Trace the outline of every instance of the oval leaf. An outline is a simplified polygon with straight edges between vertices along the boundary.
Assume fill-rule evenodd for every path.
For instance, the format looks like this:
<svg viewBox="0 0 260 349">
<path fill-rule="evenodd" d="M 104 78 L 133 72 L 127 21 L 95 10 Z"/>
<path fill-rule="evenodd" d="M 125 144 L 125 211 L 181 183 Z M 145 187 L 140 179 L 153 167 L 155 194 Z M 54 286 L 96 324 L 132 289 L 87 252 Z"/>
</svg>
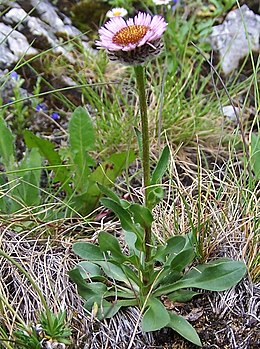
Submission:
<svg viewBox="0 0 260 349">
<path fill-rule="evenodd" d="M 139 223 L 143 228 L 147 228 L 151 227 L 153 221 L 153 217 L 151 211 L 146 207 L 142 206 L 138 204 L 132 204 L 129 208 L 129 209 L 133 215 L 134 221 L 135 223 Z"/>
<path fill-rule="evenodd" d="M 167 296 L 171 301 L 175 302 L 179 302 L 184 303 L 189 301 L 195 296 L 200 294 L 200 293 L 189 290 L 185 290 L 181 289 L 172 293 Z"/>
<path fill-rule="evenodd" d="M 93 126 L 91 118 L 87 110 L 82 107 L 77 107 L 72 115 L 68 126 L 69 134 L 69 140 L 71 148 L 73 152 L 78 154 L 80 163 L 85 163 L 85 157 L 86 151 L 93 149 L 95 142 L 95 135 Z"/>
<path fill-rule="evenodd" d="M 179 289 L 191 287 L 199 288 L 212 291 L 223 291 L 230 288 L 238 283 L 242 279 L 246 272 L 246 267 L 244 263 L 240 261 L 235 261 L 228 259 L 224 258 L 205 264 L 199 265 L 193 268 L 180 280 L 176 282 L 171 285 L 159 287 L 154 294 L 154 295 L 158 296 L 170 293 Z"/>
<path fill-rule="evenodd" d="M 78 242 L 74 244 L 72 248 L 73 252 L 79 256 L 80 257 L 87 260 L 94 260 L 92 261 L 99 260 L 104 260 L 104 258 L 103 254 L 98 246 L 95 245 L 87 242 Z"/>
<path fill-rule="evenodd" d="M 181 335 L 183 337 L 196 345 L 201 346 L 202 346 L 200 339 L 196 331 L 195 330 L 188 321 L 183 318 L 183 317 L 173 313 L 170 313 L 170 321 L 167 326 L 171 328 Z"/>
<path fill-rule="evenodd" d="M 205 264 L 199 265 L 194 268 L 184 276 L 184 278 L 179 282 L 190 286 L 185 287 L 194 287 L 212 291 L 222 291 L 232 287 L 240 281 L 246 272 L 246 267 L 244 263 L 240 261 L 236 261 L 225 259 L 221 259 Z"/>
<path fill-rule="evenodd" d="M 82 261 L 77 264 L 77 267 L 81 274 L 84 279 L 86 279 L 98 277 L 102 276 L 102 272 L 100 268 L 97 265 L 87 261 Z"/>
<path fill-rule="evenodd" d="M 158 330 L 164 327 L 169 323 L 170 319 L 169 313 L 168 312 L 165 308 L 163 304 L 157 299 L 155 298 L 151 298 L 148 302 L 148 308 L 144 314 L 142 321 L 142 327 L 143 331 L 147 332 L 154 331 Z"/>
<path fill-rule="evenodd" d="M 104 252 L 110 251 L 112 255 L 114 258 L 115 259 L 120 262 L 123 262 L 128 259 L 127 258 L 121 251 L 121 249 L 117 239 L 112 235 L 110 233 L 104 232 L 100 232 L 99 235 L 99 243 L 100 249 L 103 253 Z"/>
</svg>

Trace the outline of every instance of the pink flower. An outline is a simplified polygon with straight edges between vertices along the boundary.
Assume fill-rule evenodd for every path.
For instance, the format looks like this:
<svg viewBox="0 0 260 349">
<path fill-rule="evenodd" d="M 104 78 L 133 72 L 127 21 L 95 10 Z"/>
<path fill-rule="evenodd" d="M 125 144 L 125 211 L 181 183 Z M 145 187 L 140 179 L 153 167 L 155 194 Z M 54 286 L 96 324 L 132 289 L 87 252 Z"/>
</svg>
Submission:
<svg viewBox="0 0 260 349">
<path fill-rule="evenodd" d="M 164 19 L 164 18 L 158 15 L 152 16 L 146 13 L 139 12 L 135 17 L 125 20 L 121 17 L 114 17 L 99 29 L 100 40 L 96 41 L 97 47 L 106 49 L 109 55 L 109 58 L 113 60 L 118 60 L 130 64 L 139 64 L 144 62 L 151 57 L 160 53 L 162 46 L 161 39 L 162 35 L 166 29 L 167 24 Z"/>
</svg>

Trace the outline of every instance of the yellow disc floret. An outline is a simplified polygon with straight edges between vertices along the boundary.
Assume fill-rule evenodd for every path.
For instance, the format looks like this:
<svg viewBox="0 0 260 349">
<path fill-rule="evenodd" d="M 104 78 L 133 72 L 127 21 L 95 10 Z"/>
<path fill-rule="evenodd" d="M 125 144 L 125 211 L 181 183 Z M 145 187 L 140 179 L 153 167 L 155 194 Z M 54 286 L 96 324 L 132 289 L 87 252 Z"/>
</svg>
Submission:
<svg viewBox="0 0 260 349">
<path fill-rule="evenodd" d="M 115 44 L 124 46 L 130 44 L 135 44 L 139 42 L 145 35 L 148 31 L 150 27 L 143 25 L 132 25 L 125 27 L 118 31 L 114 36 L 112 40 Z"/>
</svg>

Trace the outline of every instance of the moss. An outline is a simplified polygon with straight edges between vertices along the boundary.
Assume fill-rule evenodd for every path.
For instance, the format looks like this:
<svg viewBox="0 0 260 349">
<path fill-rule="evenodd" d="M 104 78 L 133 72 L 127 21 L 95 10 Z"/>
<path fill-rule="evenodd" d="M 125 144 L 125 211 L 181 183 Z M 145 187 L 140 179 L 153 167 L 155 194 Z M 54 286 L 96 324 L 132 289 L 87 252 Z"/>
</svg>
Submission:
<svg viewBox="0 0 260 349">
<path fill-rule="evenodd" d="M 77 4 L 72 7 L 72 11 L 73 21 L 76 26 L 83 32 L 91 31 L 87 34 L 91 36 L 92 33 L 97 31 L 103 18 L 105 17 L 106 13 L 110 8 L 108 4 L 101 0 L 83 0 Z"/>
</svg>

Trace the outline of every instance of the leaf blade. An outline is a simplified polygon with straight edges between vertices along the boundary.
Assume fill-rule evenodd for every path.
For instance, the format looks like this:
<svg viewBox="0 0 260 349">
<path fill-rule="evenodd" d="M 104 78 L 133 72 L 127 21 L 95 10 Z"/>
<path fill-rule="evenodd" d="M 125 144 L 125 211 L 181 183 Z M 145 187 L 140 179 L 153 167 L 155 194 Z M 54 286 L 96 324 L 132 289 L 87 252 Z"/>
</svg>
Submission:
<svg viewBox="0 0 260 349">
<path fill-rule="evenodd" d="M 178 315 L 174 313 L 170 313 L 169 316 L 170 316 L 170 320 L 167 326 L 171 328 L 178 333 L 183 337 L 198 346 L 202 346 L 200 339 L 197 333 L 190 323 L 185 319 L 181 316 Z"/>
</svg>

